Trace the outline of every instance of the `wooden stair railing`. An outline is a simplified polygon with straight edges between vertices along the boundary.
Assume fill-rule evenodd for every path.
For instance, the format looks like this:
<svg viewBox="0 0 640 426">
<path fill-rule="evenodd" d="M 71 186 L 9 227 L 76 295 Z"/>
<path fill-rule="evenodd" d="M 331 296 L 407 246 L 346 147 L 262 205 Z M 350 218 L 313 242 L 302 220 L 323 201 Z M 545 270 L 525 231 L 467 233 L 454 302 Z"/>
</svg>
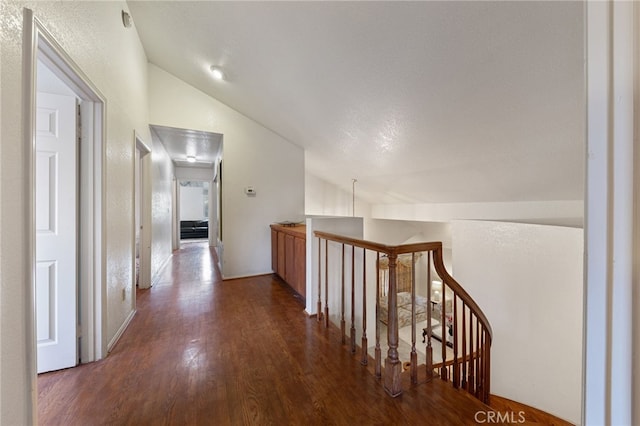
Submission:
<svg viewBox="0 0 640 426">
<path fill-rule="evenodd" d="M 423 334 L 425 341 L 425 366 L 427 381 L 437 377 L 450 382 L 454 387 L 463 389 L 485 403 L 489 403 L 490 387 L 492 329 L 485 315 L 475 301 L 447 271 L 444 264 L 442 242 L 417 243 L 393 246 L 319 231 L 315 231 L 318 247 L 317 320 L 326 327 L 330 325 L 329 305 L 332 295 L 339 291 L 339 303 L 332 309 L 340 309 L 339 314 L 333 316 L 342 333 L 342 343 L 346 345 L 346 293 L 350 293 L 350 318 L 349 341 L 351 354 L 357 353 L 356 334 L 356 309 L 362 323 L 359 332 L 361 336 L 361 364 L 367 365 L 369 360 L 367 330 L 367 295 L 371 290 L 371 283 L 367 281 L 368 258 L 367 251 L 375 253 L 375 321 L 374 374 L 382 380 L 384 388 L 388 394 L 395 397 L 402 393 L 402 364 L 399 354 L 399 320 L 398 293 L 410 294 L 411 349 L 409 357 L 411 383 L 416 384 L 418 375 L 418 357 L 416 347 L 417 316 L 427 317 Z M 381 322 L 386 321 L 387 333 L 387 354 L 382 367 Z M 432 283 L 433 273 L 441 280 L 433 282 L 442 286 L 439 300 L 434 301 Z M 426 270 L 417 275 L 416 260 L 423 255 L 426 262 Z M 383 261 L 389 277 L 381 280 L 381 265 Z M 341 260 L 330 255 L 330 242 L 335 253 L 341 253 Z M 382 292 L 386 292 L 387 306 L 381 306 Z M 439 341 L 440 354 L 434 353 L 434 341 Z M 350 283 L 346 282 L 346 268 L 350 269 Z M 356 284 L 356 269 L 360 272 L 361 282 Z M 402 266 L 404 272 L 400 284 L 398 271 Z M 341 271 L 336 273 L 333 262 L 339 263 Z M 407 267 L 398 265 L 409 265 L 410 279 L 406 278 Z M 362 303 L 356 303 L 357 289 Z M 426 315 L 417 312 L 426 308 Z M 418 296 L 418 292 L 426 293 L 426 296 Z M 418 305 L 417 299 L 427 303 Z M 350 250 L 350 261 L 345 261 Z M 324 294 L 324 312 L 322 299 Z"/>
</svg>

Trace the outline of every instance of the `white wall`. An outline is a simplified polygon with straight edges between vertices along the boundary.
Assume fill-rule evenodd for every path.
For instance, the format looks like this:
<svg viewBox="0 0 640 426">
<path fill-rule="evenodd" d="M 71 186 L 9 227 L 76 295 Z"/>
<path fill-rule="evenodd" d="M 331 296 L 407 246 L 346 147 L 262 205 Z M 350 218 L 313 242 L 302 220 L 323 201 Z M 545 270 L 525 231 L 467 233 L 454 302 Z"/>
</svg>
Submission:
<svg viewBox="0 0 640 426">
<path fill-rule="evenodd" d="M 227 106 L 167 73 L 154 65 L 148 64 L 150 123 L 159 125 L 214 132 L 224 135 L 222 192 L 222 236 L 223 242 L 222 273 L 225 278 L 266 273 L 271 272 L 271 248 L 269 223 L 287 220 L 298 221 L 304 219 L 304 153 L 302 149 Z M 248 186 L 255 186 L 256 196 L 247 196 L 243 189 Z"/>
<path fill-rule="evenodd" d="M 194 187 L 180 186 L 180 220 L 202 220 L 208 218 L 204 214 L 204 200 L 203 187 Z"/>
<path fill-rule="evenodd" d="M 562 201 L 540 201 L 465 203 L 434 203 L 412 204 L 375 204 L 371 206 L 371 216 L 375 218 L 416 221 L 427 221 L 480 220 L 508 221 L 577 227 L 583 227 L 584 209 L 584 200 L 564 200 Z"/>
<path fill-rule="evenodd" d="M 106 237 L 106 320 L 105 340 L 109 342 L 131 312 L 131 293 L 122 301 L 121 288 L 129 288 L 133 279 L 132 256 L 134 129 L 145 140 L 150 140 L 148 126 L 146 56 L 135 31 L 123 28 L 120 17 L 122 9 L 127 9 L 126 2 L 30 2 L 12 1 L 1 3 L 0 24 L 2 28 L 1 49 L 2 74 L 0 82 L 1 101 L 0 191 L 0 337 L 0 425 L 30 425 L 35 382 L 35 375 L 28 364 L 27 347 L 27 279 L 30 261 L 24 236 L 28 229 L 27 201 L 28 187 L 23 129 L 22 66 L 22 47 L 23 7 L 30 7 L 68 54 L 107 99 L 104 162 Z"/>
<path fill-rule="evenodd" d="M 364 224 L 364 231 L 365 239 L 377 242 L 393 245 L 403 244 L 408 239 L 418 234 L 422 234 L 426 241 L 439 241 L 443 243 L 443 248 L 451 249 L 451 225 L 447 222 L 432 222 L 374 219 L 365 219 Z"/>
<path fill-rule="evenodd" d="M 346 191 L 327 181 L 308 172 L 305 172 L 305 212 L 307 215 L 328 216 L 353 216 L 353 197 L 351 191 Z M 355 216 L 360 217 L 371 217 L 371 206 L 361 199 L 356 196 L 355 201 Z"/>
<path fill-rule="evenodd" d="M 182 180 L 189 180 L 212 181 L 214 178 L 214 168 L 190 167 L 175 167 L 175 175 L 177 179 Z"/>
<path fill-rule="evenodd" d="M 491 393 L 524 403 L 555 415 L 576 424 L 580 422 L 581 410 L 583 268 L 583 229 L 524 224 L 471 221 L 457 221 L 452 224 L 453 260 L 456 280 L 464 287 L 485 313 L 493 329 L 493 340 L 491 356 Z"/>
<path fill-rule="evenodd" d="M 152 162 L 151 171 L 152 193 L 151 208 L 152 212 L 151 269 L 151 282 L 153 283 L 163 267 L 165 263 L 171 255 L 172 251 L 172 188 L 174 177 L 174 165 L 163 144 L 154 135 L 151 155 Z"/>
</svg>

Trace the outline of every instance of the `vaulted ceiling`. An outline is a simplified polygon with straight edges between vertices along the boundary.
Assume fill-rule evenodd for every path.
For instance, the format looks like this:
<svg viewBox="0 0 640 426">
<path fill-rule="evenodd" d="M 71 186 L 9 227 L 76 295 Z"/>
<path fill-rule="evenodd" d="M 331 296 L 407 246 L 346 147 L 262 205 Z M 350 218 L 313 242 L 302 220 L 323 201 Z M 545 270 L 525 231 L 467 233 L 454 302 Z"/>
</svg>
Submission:
<svg viewBox="0 0 640 426">
<path fill-rule="evenodd" d="M 359 195 L 373 203 L 431 203 L 582 200 L 585 152 L 584 37 L 582 2 L 213 2 L 127 2 L 149 61 L 305 149 L 307 171 L 350 191 L 352 178 L 357 178 Z M 210 71 L 211 65 L 222 66 L 227 80 L 215 82 Z"/>
</svg>

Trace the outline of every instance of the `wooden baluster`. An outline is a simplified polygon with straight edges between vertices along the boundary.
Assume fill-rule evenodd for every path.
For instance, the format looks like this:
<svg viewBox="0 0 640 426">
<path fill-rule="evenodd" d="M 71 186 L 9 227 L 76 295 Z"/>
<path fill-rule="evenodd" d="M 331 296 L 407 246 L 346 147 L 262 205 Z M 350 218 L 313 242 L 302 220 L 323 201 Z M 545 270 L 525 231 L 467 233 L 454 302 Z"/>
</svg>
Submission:
<svg viewBox="0 0 640 426">
<path fill-rule="evenodd" d="M 322 319 L 322 310 L 321 293 L 322 285 L 321 287 L 322 279 L 321 281 L 322 263 L 322 249 L 321 240 L 319 237 L 318 242 L 318 288 L 317 311 L 317 320 L 319 323 Z"/>
<path fill-rule="evenodd" d="M 375 348 L 375 376 L 380 379 L 381 376 L 381 359 L 380 334 L 380 317 L 379 319 L 380 308 L 379 304 L 380 300 L 380 252 L 377 252 L 376 271 L 376 309 L 375 314 L 376 332 L 375 341 L 376 339 Z"/>
<path fill-rule="evenodd" d="M 346 333 L 345 310 L 345 245 L 343 242 L 342 247 L 342 260 L 341 283 L 341 322 L 340 320 L 341 328 L 341 337 L 343 346 L 346 342 Z"/>
<path fill-rule="evenodd" d="M 411 327 L 412 344 L 410 356 L 410 371 L 411 381 L 413 384 L 417 384 L 417 362 L 416 339 L 416 294 L 415 271 L 415 253 L 416 252 L 412 253 L 411 282 L 411 297 L 412 299 L 411 304 L 412 308 Z"/>
<path fill-rule="evenodd" d="M 485 375 L 486 373 L 485 382 L 485 393 L 483 402 L 488 405 L 490 402 L 490 386 L 491 370 L 490 341 L 489 343 L 490 336 L 485 332 L 485 356 L 486 368 Z"/>
<path fill-rule="evenodd" d="M 457 306 L 458 304 L 457 297 L 454 293 L 453 300 L 453 311 L 452 315 L 453 327 L 453 356 L 454 360 L 453 367 L 453 384 L 454 388 L 458 388 L 460 381 L 460 367 L 458 359 L 458 327 Z"/>
<path fill-rule="evenodd" d="M 485 330 L 483 325 L 481 323 L 480 326 L 479 345 L 481 349 L 480 352 L 481 356 L 480 361 L 480 369 L 482 373 L 481 378 L 481 383 L 480 390 L 478 398 L 481 399 L 484 392 L 485 381 L 486 375 L 485 365 L 484 350 L 484 343 L 483 338 Z"/>
<path fill-rule="evenodd" d="M 328 294 L 328 265 L 329 261 L 328 256 L 329 251 L 328 250 L 328 240 L 325 240 L 325 309 L 324 313 L 325 323 L 325 327 L 328 328 L 329 326 L 329 315 Z"/>
<path fill-rule="evenodd" d="M 448 371 L 445 367 L 446 363 L 446 358 L 447 336 L 448 330 L 446 326 L 446 284 L 443 279 L 441 301 L 441 354 L 442 358 L 441 377 L 442 380 L 448 380 Z"/>
<path fill-rule="evenodd" d="M 480 339 L 480 343 L 482 348 L 481 354 L 482 354 L 481 362 L 482 361 L 481 367 L 482 371 L 481 392 L 481 400 L 484 400 L 484 395 L 485 391 L 487 374 L 486 374 L 485 339 L 485 335 L 486 329 L 482 326 Z"/>
<path fill-rule="evenodd" d="M 482 369 L 483 373 L 482 380 L 482 388 L 481 399 L 485 398 L 484 397 L 486 382 L 486 361 L 485 354 L 486 356 L 485 349 L 485 329 L 483 325 L 482 330 L 481 336 L 482 354 Z"/>
<path fill-rule="evenodd" d="M 350 333 L 351 353 L 355 355 L 356 349 L 356 344 L 355 321 L 355 246 L 352 246 L 351 267 L 351 324 Z"/>
<path fill-rule="evenodd" d="M 481 338 L 482 350 L 482 369 L 483 373 L 482 384 L 482 400 L 484 400 L 484 395 L 486 391 L 487 377 L 487 372 L 486 347 L 485 337 L 486 335 L 486 330 L 483 325 L 482 330 Z"/>
<path fill-rule="evenodd" d="M 474 315 L 470 310 L 469 321 L 469 331 L 468 336 L 469 352 L 469 359 L 468 363 L 469 367 L 468 378 L 468 392 L 473 394 L 475 391 L 474 384 L 475 386 L 474 365 L 474 361 L 475 355 L 473 345 L 473 321 Z"/>
<path fill-rule="evenodd" d="M 479 387 L 478 398 L 482 401 L 484 393 L 485 365 L 484 350 L 483 337 L 484 333 L 484 329 L 485 328 L 481 327 L 479 338 L 480 352 L 481 356 L 480 357 L 480 362 Z"/>
<path fill-rule="evenodd" d="M 476 381 L 474 394 L 477 398 L 479 393 L 481 373 L 480 368 L 480 346 L 479 341 L 480 325 L 478 318 L 476 318 L 476 347 L 477 355 L 475 361 Z"/>
<path fill-rule="evenodd" d="M 461 320 L 462 330 L 461 334 L 462 350 L 462 362 L 461 383 L 461 387 L 466 390 L 467 388 L 467 362 L 468 364 L 466 346 L 467 341 L 466 336 L 466 306 L 463 300 L 462 302 L 462 316 Z"/>
<path fill-rule="evenodd" d="M 396 266 L 397 254 L 393 252 L 389 254 L 389 278 L 388 301 L 388 311 L 389 313 L 387 333 L 388 344 L 389 348 L 385 362 L 385 370 L 384 383 L 385 391 L 390 395 L 394 397 L 400 395 L 402 392 L 401 378 L 402 366 L 398 354 L 398 328 L 397 299 Z"/>
<path fill-rule="evenodd" d="M 366 323 L 367 319 L 367 312 L 366 283 L 366 249 L 363 248 L 363 312 L 363 331 L 361 345 L 361 365 L 368 365 L 368 350 L 367 327 Z"/>
<path fill-rule="evenodd" d="M 431 267 L 431 254 L 430 250 L 427 254 L 427 332 L 426 336 L 427 340 L 426 349 L 426 372 L 427 380 L 429 381 L 433 379 L 433 351 L 431 337 L 432 339 L 432 317 L 433 313 L 432 296 Z"/>
</svg>

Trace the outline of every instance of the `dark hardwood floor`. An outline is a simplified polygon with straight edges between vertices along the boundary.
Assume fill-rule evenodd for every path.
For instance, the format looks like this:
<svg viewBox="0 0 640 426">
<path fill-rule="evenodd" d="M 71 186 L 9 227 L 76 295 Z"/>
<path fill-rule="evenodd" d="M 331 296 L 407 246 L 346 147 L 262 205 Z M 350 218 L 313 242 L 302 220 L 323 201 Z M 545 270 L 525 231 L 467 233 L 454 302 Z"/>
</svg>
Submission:
<svg viewBox="0 0 640 426">
<path fill-rule="evenodd" d="M 158 282 L 149 290 L 137 291 L 138 312 L 113 351 L 101 361 L 57 372 L 40 375 L 38 379 L 38 423 L 45 425 L 415 425 L 475 425 L 476 412 L 489 410 L 481 402 L 437 379 L 405 390 L 399 398 L 388 397 L 380 382 L 341 344 L 338 328 L 325 329 L 315 319 L 305 316 L 303 304 L 284 283 L 272 276 L 222 281 L 207 243 L 189 243 L 173 256 Z"/>
</svg>

